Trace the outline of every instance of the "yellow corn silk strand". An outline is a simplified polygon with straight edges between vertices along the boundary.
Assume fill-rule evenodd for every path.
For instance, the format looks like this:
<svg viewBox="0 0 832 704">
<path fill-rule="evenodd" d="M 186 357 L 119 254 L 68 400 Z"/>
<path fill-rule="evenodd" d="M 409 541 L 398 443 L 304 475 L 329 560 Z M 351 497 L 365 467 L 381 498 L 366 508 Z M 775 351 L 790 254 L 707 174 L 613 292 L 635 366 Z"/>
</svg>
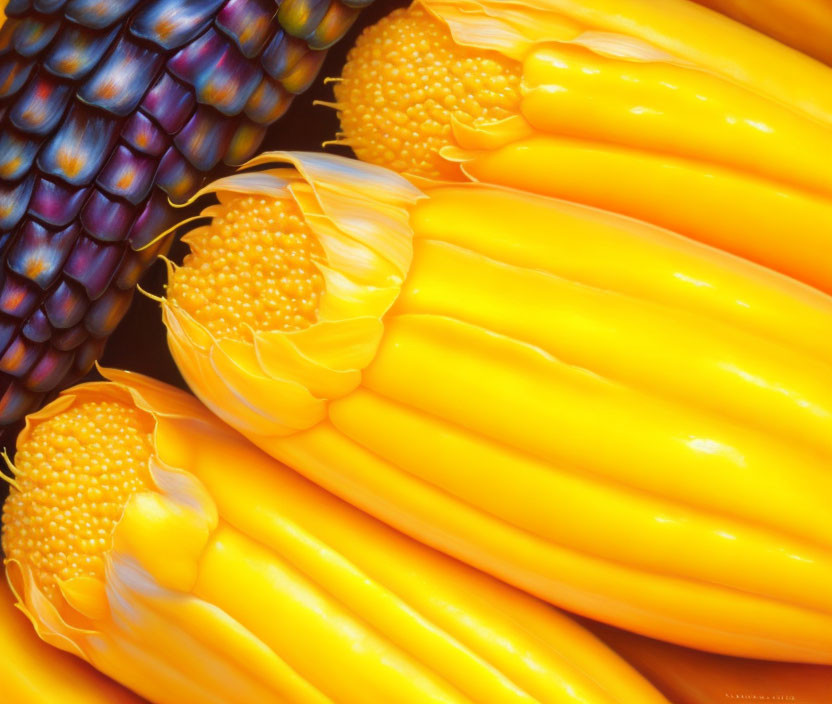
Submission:
<svg viewBox="0 0 832 704">
<path fill-rule="evenodd" d="M 528 595 L 415 542 L 330 495 L 272 459 L 214 417 L 190 395 L 128 372 L 104 371 L 112 381 L 75 387 L 32 417 L 18 440 L 13 487 L 3 512 L 3 541 L 10 584 L 42 639 L 83 658 L 154 703 L 340 703 L 480 703 L 669 704 L 647 680 L 571 618 Z"/>
<path fill-rule="evenodd" d="M 16 704 L 142 704 L 143 700 L 99 673 L 88 664 L 72 656 L 49 647 L 40 640 L 20 609 L 15 608 L 13 596 L 6 584 L 0 584 L 0 647 L 3 656 L 0 662 L 0 677 L 2 681 L 3 702 Z"/>
<path fill-rule="evenodd" d="M 572 611 L 652 636 L 721 653 L 832 664 L 832 534 L 828 519 L 832 446 L 832 297 L 764 268 L 637 220 L 538 195 L 483 184 L 429 185 L 422 191 L 392 172 L 358 161 L 313 154 L 265 154 L 256 163 L 291 161 L 295 166 L 241 174 L 212 184 L 220 202 L 205 211 L 211 222 L 190 235 L 192 254 L 170 272 L 168 299 L 161 301 L 170 349 L 187 383 L 212 410 L 274 456 L 358 507 L 445 552 Z"/>
<path fill-rule="evenodd" d="M 829 255 L 832 215 L 832 69 L 727 18 L 686 0 L 422 0 L 367 29 L 353 48 L 335 93 L 342 129 L 339 141 L 352 147 L 361 159 L 416 176 L 472 179 L 552 195 L 637 217 L 750 259 L 832 293 L 832 259 Z"/>
<path fill-rule="evenodd" d="M 701 4 L 723 13 L 778 40 L 828 64 L 832 64 L 832 5 L 826 0 L 801 0 L 797 3 L 793 0 L 694 0 Z"/>
</svg>

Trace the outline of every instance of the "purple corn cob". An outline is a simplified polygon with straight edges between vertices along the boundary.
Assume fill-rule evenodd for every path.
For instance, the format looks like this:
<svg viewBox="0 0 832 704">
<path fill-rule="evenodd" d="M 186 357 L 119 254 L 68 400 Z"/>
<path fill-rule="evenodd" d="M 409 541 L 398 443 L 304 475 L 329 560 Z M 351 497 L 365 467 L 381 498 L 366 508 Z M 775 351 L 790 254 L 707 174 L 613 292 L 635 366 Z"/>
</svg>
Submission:
<svg viewBox="0 0 832 704">
<path fill-rule="evenodd" d="M 10 0 L 0 35 L 0 338 L 0 426 L 13 422 L 38 407 L 46 395 L 87 373 L 128 308 L 140 276 L 169 242 L 148 243 L 179 219 L 167 201 L 181 202 L 194 193 L 217 164 L 239 165 L 256 152 L 269 126 L 285 112 L 293 96 L 307 89 L 317 74 L 327 50 L 349 28 L 360 9 L 374 0 Z"/>
</svg>

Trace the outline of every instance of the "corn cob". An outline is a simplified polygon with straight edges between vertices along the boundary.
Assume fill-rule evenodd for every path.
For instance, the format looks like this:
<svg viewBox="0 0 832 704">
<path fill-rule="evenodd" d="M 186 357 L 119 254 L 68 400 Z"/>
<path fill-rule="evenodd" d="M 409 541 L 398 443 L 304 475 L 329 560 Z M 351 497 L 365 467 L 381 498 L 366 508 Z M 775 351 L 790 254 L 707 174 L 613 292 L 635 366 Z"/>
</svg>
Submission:
<svg viewBox="0 0 832 704">
<path fill-rule="evenodd" d="M 697 2 L 720 12 L 828 64 L 832 64 L 832 5 L 826 0 L 801 0 L 797 3 L 793 0 L 694 0 Z"/>
<path fill-rule="evenodd" d="M 741 659 L 715 655 L 671 645 L 594 623 L 586 623 L 589 628 L 637 668 L 675 704 L 713 704 L 724 701 L 750 701 L 799 702 L 807 704 L 825 704 L 832 700 L 832 667 L 824 666 Z"/>
<path fill-rule="evenodd" d="M 497 0 L 423 0 L 367 29 L 354 48 L 334 92 L 342 126 L 340 142 L 353 148 L 359 158 L 403 172 L 427 177 L 464 178 L 507 185 L 589 204 L 645 220 L 751 259 L 832 293 L 832 257 L 827 256 L 832 228 L 832 70 L 716 13 L 683 0 L 524 0 L 508 3 Z"/>
<path fill-rule="evenodd" d="M 436 703 L 567 702 L 586 704 L 668 704 L 646 680 L 570 618 L 535 599 L 421 545 L 341 502 L 265 455 L 210 414 L 189 395 L 133 373 L 104 372 L 113 382 L 77 386 L 32 417 L 18 441 L 14 485 L 4 510 L 4 542 L 9 580 L 45 641 L 75 653 L 154 702 L 188 703 L 323 702 Z"/>
<path fill-rule="evenodd" d="M 166 300 L 161 300 L 170 349 L 187 383 L 212 410 L 260 446 L 325 488 L 414 537 L 571 611 L 651 636 L 717 652 L 762 658 L 832 663 L 832 533 L 827 520 L 832 483 L 828 468 L 832 447 L 832 298 L 770 270 L 638 221 L 541 196 L 481 184 L 427 185 L 424 193 L 394 173 L 362 162 L 311 154 L 266 154 L 252 163 L 290 160 L 298 166 L 230 176 L 208 187 L 221 201 L 203 212 L 212 221 L 186 235 L 192 250 L 181 267 L 171 266 Z"/>
<path fill-rule="evenodd" d="M 329 46 L 341 36 L 369 0 L 284 0 L 277 11 L 275 0 L 11 0 L 0 36 L 0 242 L 3 254 L 0 287 L 0 425 L 13 422 L 39 405 L 44 395 L 86 373 L 129 306 L 137 280 L 169 240 L 146 246 L 174 221 L 168 200 L 183 201 L 201 185 L 205 173 L 220 164 L 239 164 L 256 151 L 268 128 L 288 107 L 293 96 L 311 85 Z"/>
<path fill-rule="evenodd" d="M 24 615 L 15 607 L 12 593 L 3 582 L 0 586 L 0 641 L 2 645 L 2 659 L 0 669 L 3 685 L 3 701 L 13 704 L 139 704 L 144 701 L 76 658 L 48 647 L 39 639 Z"/>
</svg>

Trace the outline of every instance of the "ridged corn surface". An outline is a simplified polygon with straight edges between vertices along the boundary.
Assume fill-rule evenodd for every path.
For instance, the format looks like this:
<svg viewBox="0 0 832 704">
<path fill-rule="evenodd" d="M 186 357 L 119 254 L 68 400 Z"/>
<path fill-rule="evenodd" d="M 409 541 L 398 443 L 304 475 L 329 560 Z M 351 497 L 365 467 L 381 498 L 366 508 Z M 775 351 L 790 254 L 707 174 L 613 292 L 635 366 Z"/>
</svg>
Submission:
<svg viewBox="0 0 832 704">
<path fill-rule="evenodd" d="M 640 2 L 531 0 L 508 4 L 495 0 L 420 0 L 363 31 L 333 91 L 341 122 L 340 142 L 352 146 L 360 159 L 414 175 L 494 183 L 579 202 L 642 219 L 754 261 L 832 293 L 832 259 L 817 254 L 828 250 L 832 221 L 832 169 L 826 155 L 832 152 L 832 69 L 732 20 L 686 0 Z"/>
<path fill-rule="evenodd" d="M 344 34 L 368 0 L 233 0 L 11 0 L 0 35 L 0 325 L 0 424 L 11 423 L 36 408 L 47 394 L 87 372 L 130 305 L 135 285 L 145 270 L 170 241 L 152 241 L 176 221 L 168 201 L 182 202 L 198 189 L 209 171 L 242 163 L 256 152 L 269 126 L 287 110 L 293 98 L 312 83 L 330 46 Z"/>
<path fill-rule="evenodd" d="M 327 256 L 317 322 L 302 330 L 253 329 L 250 340 L 219 338 L 173 298 L 161 303 L 170 349 L 187 383 L 212 410 L 260 446 L 320 485 L 406 533 L 568 610 L 627 629 L 693 647 L 749 657 L 832 664 L 832 535 L 828 522 L 832 418 L 832 297 L 763 267 L 634 219 L 560 200 L 486 184 L 422 184 L 423 191 L 394 173 L 361 162 L 314 154 L 271 154 L 261 159 L 295 164 L 214 184 L 218 191 L 252 188 L 261 196 L 293 197 Z"/>
<path fill-rule="evenodd" d="M 212 704 L 276 702 L 291 704 L 481 704 L 633 704 L 668 704 L 651 685 L 573 619 L 524 594 L 405 537 L 321 490 L 262 452 L 219 421 L 187 394 L 138 375 L 104 370 L 115 382 L 75 387 L 31 419 L 18 444 L 12 492 L 4 523 L 4 541 L 9 550 L 6 573 L 22 608 L 48 643 L 73 652 L 156 704 Z M 93 487 L 77 500 L 79 515 L 94 524 L 107 500 L 90 500 L 90 492 L 102 488 L 100 466 L 109 474 L 141 476 L 143 480 L 114 481 L 110 505 L 118 507 L 118 521 L 98 523 L 107 543 L 94 546 L 106 567 L 41 578 L 37 557 L 43 545 L 36 535 L 26 534 L 36 506 L 87 476 Z M 37 467 L 51 468 L 38 483 L 28 480 Z M 67 553 L 79 548 L 78 540 L 67 534 Z"/>
</svg>

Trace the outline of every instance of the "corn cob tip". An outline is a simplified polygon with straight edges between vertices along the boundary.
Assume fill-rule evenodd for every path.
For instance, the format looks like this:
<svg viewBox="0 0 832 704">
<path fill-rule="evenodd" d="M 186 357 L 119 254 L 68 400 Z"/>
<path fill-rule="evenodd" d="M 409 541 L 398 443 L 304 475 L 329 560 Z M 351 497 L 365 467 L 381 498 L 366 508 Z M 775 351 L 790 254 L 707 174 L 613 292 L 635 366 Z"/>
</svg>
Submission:
<svg viewBox="0 0 832 704">
<path fill-rule="evenodd" d="M 344 142 L 350 146 L 361 160 L 385 166 L 396 171 L 432 178 L 455 178 L 459 167 L 440 156 L 441 148 L 453 144 L 452 132 L 454 123 L 464 126 L 501 121 L 517 113 L 520 100 L 521 64 L 497 52 L 462 45 L 454 41 L 449 27 L 418 4 L 397 10 L 363 32 L 350 52 L 340 81 L 333 86 Z"/>
<path fill-rule="evenodd" d="M 353 198 L 362 199 L 358 189 L 343 180 L 353 176 L 367 185 L 367 165 L 311 154 L 299 156 L 298 169 L 282 168 L 262 173 L 245 173 L 216 182 L 199 193 L 218 192 L 220 203 L 202 212 L 211 219 L 208 225 L 194 229 L 183 240 L 191 247 L 181 266 L 171 267 L 166 299 L 217 338 L 252 342 L 254 333 L 281 333 L 302 331 L 318 322 L 321 305 L 326 297 L 328 278 L 331 285 L 344 256 L 335 243 L 330 229 L 321 221 L 332 217 L 327 211 L 327 198 L 321 199 L 322 188 L 353 188 Z M 390 264 L 374 284 L 382 285 L 400 282 L 408 267 L 410 243 L 406 232 L 387 243 Z M 358 278 L 377 275 L 369 270 L 370 260 L 377 256 L 378 242 L 363 251 L 365 272 L 354 272 Z M 362 231 L 375 228 L 366 214 L 356 217 Z M 288 160 L 280 155 L 264 155 L 258 163 Z M 394 175 L 376 171 L 382 182 Z M 344 233 L 350 240 L 349 247 L 358 244 L 348 233 Z M 405 191 L 418 192 L 402 181 Z M 325 311 L 324 318 L 334 315 Z"/>
<path fill-rule="evenodd" d="M 197 480 L 186 472 L 170 468 L 160 459 L 155 435 L 159 416 L 181 414 L 197 420 L 207 414 L 191 397 L 135 374 L 102 370 L 114 382 L 86 384 L 72 388 L 29 418 L 18 439 L 10 491 L 2 512 L 2 546 L 5 553 L 7 576 L 22 610 L 31 618 L 43 640 L 90 660 L 84 642 L 98 620 L 107 618 L 113 605 L 112 585 L 132 573 L 158 588 L 187 584 L 192 576 L 188 565 L 215 519 L 215 509 Z"/>
<path fill-rule="evenodd" d="M 57 606 L 60 602 L 60 584 L 76 578 L 104 579 L 104 556 L 112 546 L 112 532 L 130 495 L 147 486 L 149 479 L 147 467 L 151 452 L 148 419 L 137 409 L 117 400 L 82 402 L 45 419 L 21 437 L 15 458 L 13 488 L 3 508 L 3 548 L 7 559 L 28 567 L 39 590 Z"/>
<path fill-rule="evenodd" d="M 340 397 L 358 384 L 361 369 L 372 359 L 381 333 L 381 318 L 397 298 L 412 258 L 412 238 L 406 206 L 422 196 L 420 191 L 400 176 L 374 165 L 327 155 L 301 154 L 265 154 L 251 165 L 283 162 L 284 167 L 223 178 L 202 192 L 215 191 L 220 202 L 202 212 L 211 221 L 185 237 L 192 250 L 180 266 L 170 265 L 167 295 L 162 307 L 171 350 L 189 382 L 219 373 L 224 381 L 211 385 L 220 395 L 237 373 L 261 379 L 261 391 L 284 399 L 293 419 L 301 417 L 301 428 L 319 422 L 326 398 Z M 209 396 L 202 390 L 201 399 L 221 417 L 231 420 L 240 406 L 256 407 L 259 400 L 237 395 L 236 400 Z M 270 428 L 269 422 L 251 413 L 252 428 Z M 241 353 L 249 360 L 244 369 L 231 360 Z M 204 389 L 204 384 L 193 383 L 191 388 Z"/>
</svg>

